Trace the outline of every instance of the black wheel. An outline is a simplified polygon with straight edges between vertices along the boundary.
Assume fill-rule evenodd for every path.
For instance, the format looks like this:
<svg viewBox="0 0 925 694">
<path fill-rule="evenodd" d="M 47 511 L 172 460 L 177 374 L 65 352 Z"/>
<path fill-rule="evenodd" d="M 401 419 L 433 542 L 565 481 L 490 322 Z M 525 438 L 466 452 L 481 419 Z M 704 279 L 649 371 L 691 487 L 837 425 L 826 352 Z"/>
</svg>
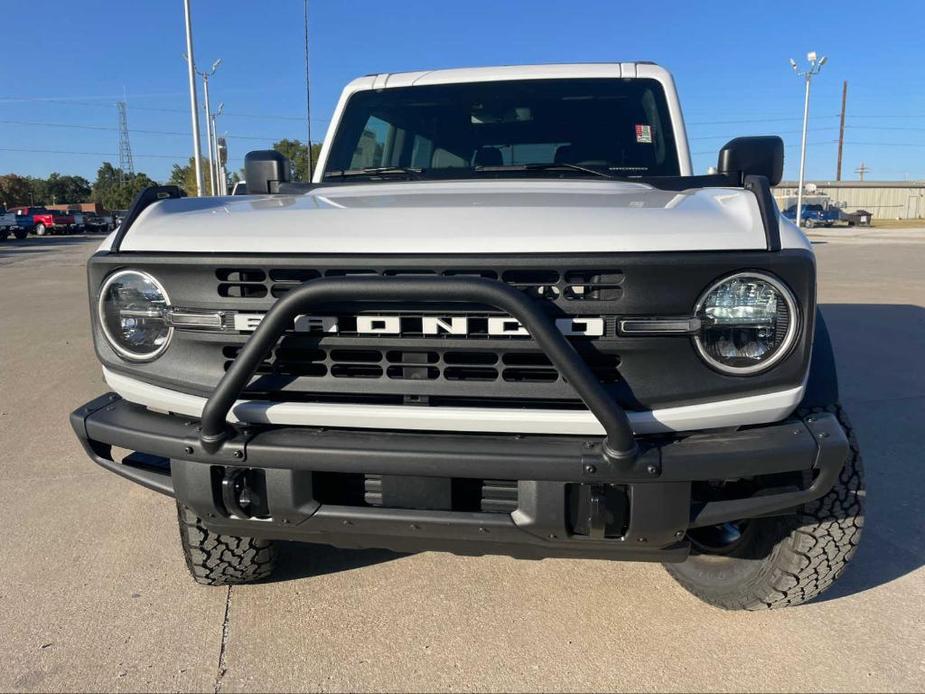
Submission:
<svg viewBox="0 0 925 694">
<path fill-rule="evenodd" d="M 666 565 L 667 570 L 686 589 L 709 604 L 726 609 L 762 610 L 796 605 L 811 600 L 827 589 L 843 572 L 856 551 L 863 526 L 864 479 L 862 461 L 854 433 L 842 408 L 836 405 L 813 411 L 834 413 L 847 431 L 850 443 L 850 454 L 833 489 L 823 497 L 807 504 L 794 514 L 779 517 L 759 518 L 689 531 L 692 548 L 691 556 L 683 563 Z"/>
<path fill-rule="evenodd" d="M 42 236 L 46 235 L 47 231 L 47 227 L 42 223 L 39 223 L 34 226 L 33 232 L 38 236 Z"/>
<path fill-rule="evenodd" d="M 178 518 L 181 542 L 188 569 L 196 582 L 205 585 L 230 585 L 256 582 L 269 577 L 273 570 L 276 558 L 276 550 L 272 541 L 218 534 L 207 529 L 202 520 L 192 510 L 178 503 Z"/>
<path fill-rule="evenodd" d="M 27 238 L 28 234 L 28 229 L 22 228 L 18 228 L 14 231 L 14 235 L 17 240 L 23 240 Z"/>
<path fill-rule="evenodd" d="M 0 241 L 5 240 L 9 235 L 9 229 L 7 228 L 0 228 Z"/>
</svg>

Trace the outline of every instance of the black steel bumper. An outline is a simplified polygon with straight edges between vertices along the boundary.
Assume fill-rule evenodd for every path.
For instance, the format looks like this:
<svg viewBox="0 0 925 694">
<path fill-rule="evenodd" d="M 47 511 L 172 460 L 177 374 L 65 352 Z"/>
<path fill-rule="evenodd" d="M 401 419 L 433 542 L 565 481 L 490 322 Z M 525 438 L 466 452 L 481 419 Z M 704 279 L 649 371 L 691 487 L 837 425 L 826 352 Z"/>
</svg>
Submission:
<svg viewBox="0 0 925 694">
<path fill-rule="evenodd" d="M 601 455 L 601 440 L 581 437 L 418 433 L 278 427 L 232 427 L 219 445 L 203 445 L 199 420 L 152 412 L 109 393 L 72 412 L 71 423 L 91 459 L 109 470 L 190 505 L 214 530 L 237 535 L 299 540 L 349 547 L 383 547 L 403 551 L 444 550 L 467 554 L 505 554 L 528 557 L 565 556 L 639 560 L 682 561 L 687 555 L 686 529 L 725 521 L 785 512 L 826 493 L 832 486 L 849 452 L 847 436 L 833 415 L 821 415 L 727 433 L 696 434 L 682 438 L 639 439 L 639 457 L 631 467 Z M 416 477 L 517 480 L 516 510 L 511 514 L 323 504 L 312 490 L 315 475 L 327 472 Z M 771 475 L 800 472 L 803 485 L 765 487 L 749 497 L 701 502 L 692 494 L 694 483 Z M 239 468 L 262 471 L 267 512 L 259 519 L 238 516 L 223 497 L 222 480 Z M 607 505 L 608 488 L 619 488 L 625 499 L 623 529 L 617 538 L 604 531 L 614 512 Z M 581 514 L 588 517 L 581 533 L 576 532 L 569 499 L 584 498 Z M 128 449 L 130 454 L 119 460 L 112 448 Z"/>
</svg>

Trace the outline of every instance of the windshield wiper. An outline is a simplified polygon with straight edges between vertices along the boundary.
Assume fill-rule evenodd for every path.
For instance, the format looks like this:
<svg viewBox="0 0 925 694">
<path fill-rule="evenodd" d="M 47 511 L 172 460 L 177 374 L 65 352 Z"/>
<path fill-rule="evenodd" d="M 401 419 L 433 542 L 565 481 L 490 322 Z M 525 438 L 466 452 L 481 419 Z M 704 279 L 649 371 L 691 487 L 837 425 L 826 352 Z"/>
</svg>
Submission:
<svg viewBox="0 0 925 694">
<path fill-rule="evenodd" d="M 338 170 L 330 171 L 325 173 L 325 178 L 332 177 L 336 177 L 343 178 L 361 176 L 396 175 L 408 175 L 417 178 L 419 178 L 424 169 L 418 168 L 395 166 L 389 166 L 385 167 L 369 167 L 358 169 Z"/>
<path fill-rule="evenodd" d="M 475 166 L 473 171 L 482 172 L 530 171 L 561 170 L 569 170 L 578 171 L 613 180 L 618 178 L 610 174 L 590 168 L 570 163 L 532 163 L 530 164 L 506 165 L 493 165 Z"/>
</svg>

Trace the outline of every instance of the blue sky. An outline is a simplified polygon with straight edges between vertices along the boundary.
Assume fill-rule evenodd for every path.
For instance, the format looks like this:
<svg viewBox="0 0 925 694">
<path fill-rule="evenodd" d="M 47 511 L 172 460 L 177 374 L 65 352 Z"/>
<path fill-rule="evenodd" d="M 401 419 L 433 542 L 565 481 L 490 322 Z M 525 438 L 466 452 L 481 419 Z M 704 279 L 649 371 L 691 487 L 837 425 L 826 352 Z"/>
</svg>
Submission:
<svg viewBox="0 0 925 694">
<path fill-rule="evenodd" d="M 849 82 L 844 178 L 856 178 L 854 170 L 863 160 L 872 179 L 925 179 L 925 2 L 856 1 L 799 3 L 573 1 L 531 0 L 310 0 L 313 137 L 322 137 L 342 85 L 359 74 L 445 67 L 544 62 L 653 60 L 672 70 L 678 82 L 697 173 L 706 172 L 724 141 L 741 134 L 781 134 L 786 145 L 785 177 L 797 176 L 803 85 L 787 65 L 790 56 L 802 61 L 811 48 L 830 59 L 813 86 L 807 167 L 809 178 L 834 178 L 842 79 Z M 3 56 L 0 75 L 0 171 L 43 176 L 53 171 L 81 174 L 92 180 L 101 160 L 119 161 L 116 102 L 125 90 L 135 167 L 162 181 L 173 163 L 188 159 L 191 148 L 184 50 L 182 0 L 101 1 L 6 0 L 3 4 Z M 225 102 L 219 132 L 227 132 L 233 168 L 241 166 L 246 150 L 264 148 L 283 136 L 305 139 L 302 0 L 192 0 L 196 59 L 201 67 L 223 58 L 213 84 L 213 103 Z"/>
</svg>

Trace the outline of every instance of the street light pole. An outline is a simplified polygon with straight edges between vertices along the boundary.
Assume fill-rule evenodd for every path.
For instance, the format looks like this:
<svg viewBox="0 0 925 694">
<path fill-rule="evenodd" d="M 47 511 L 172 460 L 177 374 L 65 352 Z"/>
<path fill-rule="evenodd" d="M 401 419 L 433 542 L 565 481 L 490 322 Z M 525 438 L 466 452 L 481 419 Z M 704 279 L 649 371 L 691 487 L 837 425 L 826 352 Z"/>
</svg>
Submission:
<svg viewBox="0 0 925 694">
<path fill-rule="evenodd" d="M 209 154 L 209 171 L 212 195 L 216 195 L 217 175 L 213 148 L 212 119 L 209 94 L 209 80 L 215 73 L 221 63 L 221 59 L 217 59 L 212 65 L 210 71 L 197 73 L 203 78 L 203 83 L 207 132 L 207 146 Z"/>
<path fill-rule="evenodd" d="M 205 109 L 207 145 L 209 165 L 209 170 L 210 190 L 212 195 L 215 195 L 215 188 L 216 184 L 214 166 L 214 158 L 212 152 L 212 131 L 211 126 L 212 120 L 210 108 L 209 91 L 208 89 L 209 75 L 205 73 L 202 74 L 204 95 Z"/>
<path fill-rule="evenodd" d="M 804 71 L 799 71 L 797 64 L 791 57 L 790 62 L 792 68 L 796 74 L 804 78 L 805 84 L 805 90 L 800 162 L 798 196 L 795 221 L 797 225 L 801 226 L 801 218 L 806 151 L 810 93 L 812 77 L 818 74 L 827 59 L 825 56 L 817 60 L 817 55 L 815 51 L 807 53 L 807 59 L 810 67 Z"/>
<path fill-rule="evenodd" d="M 192 36 L 190 6 L 190 0 L 184 0 L 186 40 L 186 55 L 188 67 L 188 82 L 190 97 L 193 145 L 193 155 L 197 189 L 195 194 L 202 197 L 203 189 L 203 180 L 201 166 L 200 141 L 197 95 L 195 80 L 195 67 Z"/>
<path fill-rule="evenodd" d="M 801 222 L 802 199 L 804 187 L 804 177 L 808 121 L 809 103 L 811 84 L 811 80 L 808 73 L 805 77 L 805 91 L 801 147 L 801 156 L 799 174 L 799 182 L 796 218 L 797 225 L 799 226 Z"/>
</svg>

